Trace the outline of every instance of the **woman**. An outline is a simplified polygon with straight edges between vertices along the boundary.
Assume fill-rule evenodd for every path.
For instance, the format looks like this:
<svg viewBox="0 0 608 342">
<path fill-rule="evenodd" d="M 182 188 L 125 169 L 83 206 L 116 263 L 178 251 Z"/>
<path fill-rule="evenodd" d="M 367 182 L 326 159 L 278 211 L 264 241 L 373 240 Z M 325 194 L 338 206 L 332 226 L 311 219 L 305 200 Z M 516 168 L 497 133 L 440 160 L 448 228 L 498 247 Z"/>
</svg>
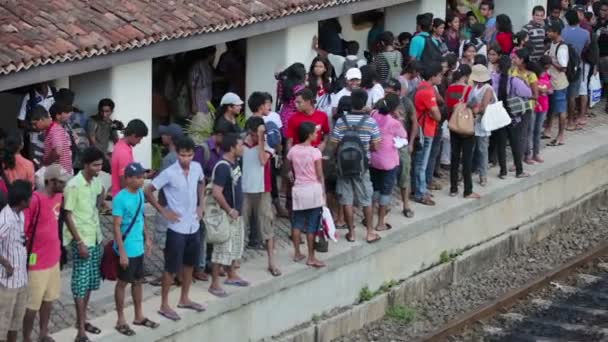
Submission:
<svg viewBox="0 0 608 342">
<path fill-rule="evenodd" d="M 331 77 L 332 73 L 332 68 L 328 59 L 322 56 L 318 56 L 313 59 L 308 74 L 308 87 L 316 96 L 316 109 L 324 112 L 329 115 L 331 112 L 331 87 L 332 81 Z"/>
<path fill-rule="evenodd" d="M 495 39 L 505 54 L 509 54 L 513 48 L 513 39 L 512 24 L 508 15 L 501 14 L 496 17 L 496 29 L 497 31 Z"/>
<path fill-rule="evenodd" d="M 487 186 L 488 152 L 489 138 L 491 132 L 484 130 L 481 124 L 481 119 L 485 111 L 487 106 L 495 101 L 495 95 L 490 83 L 491 79 L 490 73 L 486 66 L 479 64 L 473 66 L 470 80 L 474 84 L 468 99 L 468 105 L 473 109 L 473 113 L 476 114 L 475 127 L 475 136 L 476 148 L 474 153 L 477 157 L 478 163 L 477 168 L 480 178 L 479 182 L 481 186 Z"/>
<path fill-rule="evenodd" d="M 516 117 L 512 116 L 512 123 L 495 131 L 497 135 L 497 149 L 500 168 L 499 178 L 505 179 L 507 175 L 506 158 L 506 145 L 508 140 L 512 151 L 516 174 L 516 178 L 522 178 L 530 176 L 523 171 L 522 158 L 520 145 L 521 125 L 521 117 Z M 531 90 L 524 81 L 517 77 L 513 77 L 508 74 L 511 67 L 511 59 L 507 56 L 503 56 L 500 60 L 497 72 L 492 78 L 492 85 L 497 95 L 498 100 L 507 103 L 507 99 L 512 96 L 519 96 L 525 98 L 529 98 L 533 95 Z M 505 109 L 510 110 L 507 105 Z"/>
<path fill-rule="evenodd" d="M 528 164 L 534 164 L 530 150 L 529 128 L 532 120 L 532 111 L 535 106 L 535 102 L 538 97 L 538 78 L 534 72 L 529 69 L 529 65 L 531 64 L 529 50 L 525 49 L 521 49 L 516 51 L 514 55 L 511 59 L 513 67 L 511 69 L 510 76 L 519 78 L 525 82 L 528 87 L 532 90 L 532 96 L 529 105 L 529 109 L 522 115 L 521 125 L 520 146 L 524 160 Z"/>
<path fill-rule="evenodd" d="M 371 164 L 370 173 L 374 191 L 373 202 L 378 205 L 378 221 L 375 229 L 378 231 L 384 231 L 392 228 L 390 224 L 386 223 L 385 219 L 397 178 L 397 174 L 399 167 L 399 155 L 397 147 L 395 147 L 395 138 L 407 139 L 407 134 L 403 126 L 399 120 L 394 117 L 398 115 L 396 112 L 400 104 L 400 99 L 398 95 L 391 93 L 376 103 L 377 111 L 374 111 L 371 116 L 376 120 L 380 133 L 381 141 L 377 148 L 371 155 L 370 166 Z"/>
<path fill-rule="evenodd" d="M 463 135 L 450 131 L 451 152 L 450 175 L 450 196 L 458 196 L 458 178 L 460 165 L 462 161 L 462 167 L 464 186 L 463 198 L 472 199 L 481 197 L 473 192 L 472 169 L 473 154 L 475 145 L 475 136 Z M 450 118 L 455 106 L 461 101 L 467 104 L 472 87 L 468 86 L 468 80 L 472 71 L 470 66 L 466 65 L 462 65 L 454 72 L 453 77 L 454 82 L 449 86 L 446 92 L 446 101 L 448 109 L 448 114 Z"/>
<path fill-rule="evenodd" d="M 460 45 L 460 18 L 456 15 L 450 13 L 446 16 L 446 20 L 445 22 L 447 26 L 443 36 L 443 39 L 449 51 L 457 55 Z"/>
<path fill-rule="evenodd" d="M 5 146 L 2 159 L 2 166 L 8 185 L 12 184 L 16 180 L 27 180 L 35 187 L 35 171 L 33 162 L 25 158 L 21 155 L 21 151 L 23 148 L 23 134 L 19 131 L 17 131 L 8 135 L 5 142 Z"/>
<path fill-rule="evenodd" d="M 471 28 L 471 38 L 462 41 L 459 50 L 459 56 L 462 57 L 464 50 L 464 46 L 471 44 L 475 45 L 476 52 L 475 54 L 487 55 L 487 47 L 482 38 L 484 34 L 485 30 L 485 24 L 474 24 Z"/>
<path fill-rule="evenodd" d="M 397 50 L 395 50 L 394 43 L 394 37 L 393 33 L 389 31 L 385 31 L 378 37 L 378 43 L 381 49 L 381 52 L 377 54 L 374 63 L 377 73 L 378 73 L 380 82 L 385 82 L 392 78 L 398 78 L 401 73 L 403 61 L 403 55 Z"/>
<path fill-rule="evenodd" d="M 367 91 L 368 95 L 367 103 L 367 107 L 371 109 L 374 104 L 385 96 L 384 89 L 380 83 L 378 74 L 375 69 L 373 65 L 365 65 L 360 68 L 362 76 L 361 83 L 361 87 Z"/>
<path fill-rule="evenodd" d="M 439 18 L 435 18 L 434 20 L 433 18 L 432 31 L 432 37 L 437 43 L 438 41 L 438 46 L 441 53 L 443 55 L 447 54 L 449 51 L 447 46 L 443 40 L 443 38 L 445 30 L 445 21 Z"/>
<path fill-rule="evenodd" d="M 474 44 L 470 43 L 463 45 L 463 50 L 462 56 L 460 62 L 461 64 L 465 64 L 471 66 L 473 66 L 475 57 L 477 54 L 477 50 Z"/>
<path fill-rule="evenodd" d="M 501 56 L 503 55 L 502 50 L 498 44 L 493 44 L 489 47 L 488 52 L 488 68 L 492 75 L 496 72 L 497 66 Z"/>
<path fill-rule="evenodd" d="M 287 125 L 289 120 L 297 110 L 296 108 L 295 101 L 296 94 L 301 90 L 305 88 L 306 74 L 305 66 L 301 63 L 294 63 L 277 76 L 278 84 L 277 94 L 278 92 L 277 108 L 280 108 L 279 113 L 282 123 L 282 129 L 284 136 L 287 131 Z"/>
<path fill-rule="evenodd" d="M 518 32 L 515 36 L 515 46 L 514 46 L 512 51 L 511 52 L 511 57 L 515 56 L 515 52 L 522 49 L 527 48 L 529 39 L 528 32 L 522 30 Z"/>
</svg>

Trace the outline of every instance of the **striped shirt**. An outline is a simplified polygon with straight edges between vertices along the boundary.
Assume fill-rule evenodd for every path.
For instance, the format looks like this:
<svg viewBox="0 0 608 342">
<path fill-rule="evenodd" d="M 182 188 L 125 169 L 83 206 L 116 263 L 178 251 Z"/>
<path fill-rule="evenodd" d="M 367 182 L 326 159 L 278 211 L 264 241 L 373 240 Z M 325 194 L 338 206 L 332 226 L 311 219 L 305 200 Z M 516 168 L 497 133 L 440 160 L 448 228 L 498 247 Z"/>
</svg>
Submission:
<svg viewBox="0 0 608 342">
<path fill-rule="evenodd" d="M 530 58 L 535 61 L 539 60 L 543 55 L 545 51 L 545 46 L 546 32 L 544 24 L 537 24 L 533 21 L 532 21 L 524 26 L 521 30 L 528 33 L 529 43 L 532 49 Z"/>
<path fill-rule="evenodd" d="M 73 174 L 71 140 L 66 129 L 54 121 L 53 122 L 46 132 L 44 143 L 44 160 L 46 161 L 52 150 L 60 150 L 59 163 L 71 176 Z"/>
<path fill-rule="evenodd" d="M 0 255 L 9 262 L 13 269 L 13 275 L 8 278 L 5 268 L 0 265 L 0 286 L 12 289 L 21 288 L 27 285 L 28 278 L 27 271 L 27 251 L 25 245 L 24 220 L 23 212 L 17 213 L 7 204 L 0 212 Z"/>
<path fill-rule="evenodd" d="M 370 151 L 370 143 L 379 143 L 381 139 L 379 129 L 375 120 L 366 114 L 367 117 L 361 127 L 358 127 L 359 136 L 363 144 L 369 160 L 371 156 Z M 344 116 L 336 121 L 331 137 L 331 141 L 334 143 L 339 143 L 342 139 L 348 128 L 344 121 L 345 117 L 349 126 L 353 127 L 357 126 L 364 115 L 352 113 Z"/>
</svg>

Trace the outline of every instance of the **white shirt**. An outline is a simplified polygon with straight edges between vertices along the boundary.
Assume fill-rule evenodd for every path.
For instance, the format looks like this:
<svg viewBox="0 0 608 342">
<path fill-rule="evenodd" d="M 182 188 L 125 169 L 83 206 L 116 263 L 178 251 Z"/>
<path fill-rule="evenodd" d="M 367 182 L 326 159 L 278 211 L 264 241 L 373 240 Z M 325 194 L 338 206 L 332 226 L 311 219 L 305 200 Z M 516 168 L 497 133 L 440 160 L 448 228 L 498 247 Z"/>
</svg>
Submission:
<svg viewBox="0 0 608 342">
<path fill-rule="evenodd" d="M 17 213 L 7 204 L 0 212 L 0 255 L 7 260 L 14 269 L 12 277 L 7 277 L 5 268 L 0 266 L 0 288 L 8 288 L 12 289 L 21 288 L 27 285 L 28 280 L 27 269 L 27 251 L 25 245 L 24 220 L 23 212 Z"/>
<path fill-rule="evenodd" d="M 371 108 L 381 99 L 385 97 L 385 95 L 384 88 L 378 83 L 376 83 L 373 87 L 368 90 L 367 91 L 368 94 L 367 105 L 370 109 Z"/>
<path fill-rule="evenodd" d="M 52 91 L 50 87 L 48 87 L 47 93 L 45 97 L 44 97 L 36 91 L 34 92 L 36 96 L 42 98 L 37 104 L 42 106 L 48 111 L 55 101 Z M 24 97 L 21 106 L 18 117 L 17 116 L 18 120 L 25 120 L 27 112 L 27 105 L 30 99 L 30 95 L 28 92 Z"/>
<path fill-rule="evenodd" d="M 351 90 L 350 90 L 345 87 L 346 88 L 341 89 L 338 93 L 332 95 L 331 104 L 331 106 L 332 110 L 338 107 L 339 102 L 342 97 L 351 95 Z"/>
<path fill-rule="evenodd" d="M 329 53 L 327 57 L 330 63 L 333 67 L 337 76 L 339 77 L 343 72 L 343 66 L 346 60 L 346 59 L 353 60 L 357 60 L 357 65 L 359 68 L 367 64 L 365 60 L 361 59 L 358 58 L 358 56 L 352 55 L 347 55 L 346 57 Z"/>
<path fill-rule="evenodd" d="M 282 122 L 279 114 L 273 111 L 271 111 L 268 115 L 263 117 L 265 123 L 270 122 L 272 122 L 276 124 L 277 126 L 277 128 L 281 129 L 282 127 Z"/>
</svg>

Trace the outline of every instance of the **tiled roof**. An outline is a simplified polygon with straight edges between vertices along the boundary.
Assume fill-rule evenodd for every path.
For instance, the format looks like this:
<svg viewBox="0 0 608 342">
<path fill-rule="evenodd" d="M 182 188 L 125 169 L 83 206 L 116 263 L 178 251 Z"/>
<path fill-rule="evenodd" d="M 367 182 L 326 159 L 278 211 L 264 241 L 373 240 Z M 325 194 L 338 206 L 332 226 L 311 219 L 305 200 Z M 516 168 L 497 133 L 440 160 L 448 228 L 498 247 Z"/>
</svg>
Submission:
<svg viewBox="0 0 608 342">
<path fill-rule="evenodd" d="M 156 0 L 9 0 L 0 2 L 0 76 L 43 65 L 76 60 L 133 49 L 168 40 L 182 38 L 205 33 L 221 31 L 286 16 L 354 2 L 362 0 Z"/>
</svg>

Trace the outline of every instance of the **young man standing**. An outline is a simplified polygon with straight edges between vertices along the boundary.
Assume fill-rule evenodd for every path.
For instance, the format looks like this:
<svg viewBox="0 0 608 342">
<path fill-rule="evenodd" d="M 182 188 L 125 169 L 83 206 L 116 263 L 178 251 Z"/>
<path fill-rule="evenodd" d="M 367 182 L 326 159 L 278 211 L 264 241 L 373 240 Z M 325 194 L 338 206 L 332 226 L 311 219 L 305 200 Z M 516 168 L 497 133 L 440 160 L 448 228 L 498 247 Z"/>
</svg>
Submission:
<svg viewBox="0 0 608 342">
<path fill-rule="evenodd" d="M 522 28 L 522 31 L 527 32 L 531 48 L 531 52 L 530 59 L 534 61 L 538 61 L 543 55 L 545 51 L 545 46 L 544 42 L 546 38 L 545 21 L 545 9 L 541 6 L 534 6 L 532 13 L 532 20 Z"/>
<path fill-rule="evenodd" d="M 49 112 L 53 121 L 45 132 L 43 165 L 50 165 L 54 163 L 58 163 L 71 175 L 73 174 L 72 151 L 72 143 L 69 134 L 64 126 L 69 119 L 72 111 L 72 107 L 68 105 L 57 102 L 50 107 Z"/>
<path fill-rule="evenodd" d="M 169 223 L 164 251 L 165 261 L 162 284 L 162 302 L 158 313 L 167 318 L 174 321 L 182 319 L 169 305 L 169 291 L 177 274 L 182 273 L 182 280 L 181 295 L 177 307 L 202 312 L 206 307 L 191 300 L 189 294 L 192 281 L 194 267 L 199 264 L 201 246 L 200 221 L 203 215 L 204 193 L 205 184 L 203 171 L 199 163 L 192 162 L 195 148 L 194 142 L 189 137 L 184 137 L 176 141 L 176 149 L 178 160 L 159 174 L 145 190 L 147 200 L 154 208 L 162 214 Z M 166 208 L 160 205 L 154 195 L 155 190 L 163 190 L 167 203 Z"/>
<path fill-rule="evenodd" d="M 44 148 L 44 136 L 43 131 L 32 130 L 28 132 L 31 119 L 31 115 L 34 108 L 38 106 L 42 107 L 47 112 L 55 101 L 55 88 L 51 87 L 48 83 L 43 82 L 33 86 L 28 93 L 24 96 L 19 113 L 17 118 L 18 126 L 26 132 L 24 136 L 24 142 L 26 155 L 34 162 L 36 169 L 42 166 L 42 159 Z"/>
<path fill-rule="evenodd" d="M 64 198 L 65 220 L 68 232 L 64 228 L 64 244 L 70 246 L 73 263 L 71 286 L 76 308 L 77 320 L 76 324 L 77 332 L 76 342 L 82 342 L 90 341 L 85 333 L 100 334 L 100 329 L 87 322 L 87 311 L 91 292 L 99 289 L 101 278 L 100 269 L 102 236 L 99 217 L 99 210 L 102 206 L 105 192 L 98 175 L 101 170 L 104 156 L 102 152 L 96 148 L 90 147 L 83 151 L 82 159 L 84 167 L 80 172 L 67 183 L 64 192 Z"/>
<path fill-rule="evenodd" d="M 32 135 L 31 148 L 31 157 L 36 169 L 41 168 L 45 150 L 44 145 L 44 132 L 50 127 L 53 122 L 47 110 L 42 105 L 35 105 L 29 113 L 31 129 L 30 135 Z M 33 136 L 35 133 L 35 141 Z"/>
<path fill-rule="evenodd" d="M 245 139 L 242 160 L 243 173 L 242 180 L 243 203 L 242 214 L 245 227 L 249 229 L 249 244 L 263 244 L 267 252 L 268 258 L 268 271 L 274 276 L 280 276 L 281 272 L 276 266 L 274 260 L 274 234 L 271 192 L 271 169 L 270 160 L 272 154 L 266 148 L 265 126 L 263 119 L 256 117 L 250 117 L 246 124 L 247 135 Z M 251 217 L 256 218 L 255 225 L 251 225 Z"/>
<path fill-rule="evenodd" d="M 29 207 L 32 191 L 32 184 L 23 180 L 16 180 L 9 189 L 8 196 L 8 204 L 0 212 L 0 333 L 0 341 L 16 342 L 18 332 L 22 325 L 27 303 L 27 287 L 28 283 L 27 264 L 27 252 L 24 231 L 24 219 L 23 210 Z"/>
<path fill-rule="evenodd" d="M 213 245 L 212 260 L 212 282 L 209 288 L 209 292 L 218 297 L 225 297 L 229 295 L 220 284 L 220 267 L 227 268 L 227 279 L 223 284 L 241 287 L 248 287 L 249 283 L 238 276 L 236 267 L 238 260 L 242 258 L 244 236 L 243 221 L 241 213 L 243 198 L 241 183 L 242 172 L 237 160 L 243 155 L 243 143 L 237 134 L 232 133 L 223 137 L 221 147 L 224 152 L 222 161 L 216 164 L 213 181 L 212 195 L 219 205 L 229 216 L 232 220 L 230 226 L 230 237 L 226 242 Z"/>
<path fill-rule="evenodd" d="M 124 132 L 124 137 L 115 144 L 112 154 L 111 163 L 112 197 L 116 195 L 119 191 L 125 187 L 124 176 L 124 171 L 125 167 L 134 161 L 133 156 L 133 148 L 140 143 L 142 139 L 148 135 L 148 129 L 144 122 L 138 119 L 132 119 L 127 125 Z"/>
<path fill-rule="evenodd" d="M 440 64 L 436 63 L 431 63 L 425 66 L 421 73 L 423 81 L 418 86 L 414 99 L 414 106 L 415 106 L 418 124 L 422 129 L 422 136 L 419 136 L 421 147 L 414 152 L 415 196 L 415 201 L 425 205 L 435 205 L 427 188 L 427 167 L 431 152 L 432 143 L 437 131 L 437 126 L 441 118 L 441 113 L 438 106 L 435 87 L 441 83 L 442 79 L 442 68 Z"/>
<path fill-rule="evenodd" d="M 338 104 L 341 98 L 345 96 L 350 96 L 352 91 L 360 87 L 362 75 L 360 70 L 357 68 L 351 68 L 345 72 L 345 77 L 347 82 L 346 87 L 342 89 L 337 93 L 332 95 L 331 101 L 332 111 L 331 116 L 335 115 L 337 110 Z M 328 115 L 331 113 L 327 113 Z"/>
<path fill-rule="evenodd" d="M 363 208 L 367 232 L 366 241 L 372 243 L 380 240 L 380 236 L 373 231 L 373 224 L 372 201 L 373 189 L 367 164 L 363 175 L 346 178 L 339 175 L 337 179 L 336 191 L 339 195 L 339 201 L 343 208 L 346 221 L 350 232 L 346 235 L 346 239 L 351 242 L 355 241 L 353 205 L 356 197 L 358 205 Z M 332 144 L 339 144 L 344 137 L 347 130 L 351 127 L 356 127 L 361 142 L 365 150 L 368 163 L 371 157 L 370 150 L 375 150 L 380 141 L 380 135 L 378 127 L 375 121 L 364 112 L 367 100 L 367 92 L 361 89 L 353 90 L 351 95 L 352 103 L 352 109 L 351 113 L 345 115 L 336 122 L 330 140 Z"/>
<path fill-rule="evenodd" d="M 130 283 L 135 316 L 133 324 L 154 329 L 160 325 L 146 318 L 142 310 L 144 266 L 144 254 L 149 255 L 152 247 L 150 233 L 145 230 L 144 205 L 144 193 L 142 189 L 145 177 L 145 169 L 138 163 L 131 163 L 125 169 L 124 175 L 127 186 L 113 198 L 112 210 L 114 231 L 114 250 L 119 256 L 119 262 L 118 277 L 115 288 L 115 300 L 117 315 L 116 331 L 127 336 L 132 336 L 136 334 L 129 326 L 125 318 L 124 312 L 125 290 Z"/>
<path fill-rule="evenodd" d="M 552 146 L 558 146 L 563 145 L 565 139 L 564 135 L 567 117 L 567 96 L 569 83 L 565 71 L 568 65 L 569 57 L 568 46 L 562 42 L 561 31 L 559 24 L 553 23 L 547 28 L 547 34 L 551 42 L 550 49 L 545 53 L 551 57 L 553 62 L 548 72 L 551 77 L 551 81 L 554 91 L 550 98 L 552 114 L 547 116 L 544 135 L 549 137 L 551 133 L 553 117 L 556 116 L 559 121 L 559 128 L 557 136 L 547 145 Z"/>
<path fill-rule="evenodd" d="M 298 135 L 298 131 L 299 127 L 302 122 L 311 122 L 315 124 L 318 130 L 317 140 L 312 145 L 313 147 L 317 147 L 322 153 L 325 148 L 327 139 L 330 133 L 329 122 L 327 114 L 323 112 L 316 110 L 314 104 L 315 100 L 315 96 L 311 90 L 306 88 L 297 93 L 295 101 L 298 111 L 289 119 L 287 127 L 287 136 L 288 140 L 287 145 L 287 151 L 294 145 L 300 143 Z"/>
<path fill-rule="evenodd" d="M 430 37 L 430 33 L 432 28 L 432 16 L 424 15 L 419 15 L 417 18 L 417 25 L 420 29 L 420 32 L 414 37 L 412 39 L 410 43 L 409 56 L 413 59 L 420 61 L 422 57 L 426 43 L 427 38 Z"/>
<path fill-rule="evenodd" d="M 29 208 L 24 211 L 25 219 L 25 232 L 28 242 L 26 247 L 31 251 L 28 264 L 29 273 L 28 302 L 27 308 L 23 323 L 23 337 L 25 342 L 30 342 L 36 316 L 39 312 L 39 340 L 47 342 L 49 334 L 48 326 L 53 304 L 60 297 L 61 287 L 60 271 L 61 243 L 57 233 L 60 210 L 63 199 L 63 192 L 67 181 L 72 177 L 58 164 L 54 164 L 47 167 L 44 174 L 45 188 L 35 192 Z"/>
<path fill-rule="evenodd" d="M 110 142 L 116 144 L 118 141 L 117 131 L 112 120 L 112 115 L 116 104 L 109 98 L 104 98 L 98 102 L 98 112 L 89 118 L 86 128 L 89 140 L 91 146 L 95 146 L 105 154 L 103 155 L 109 155 L 109 146 Z M 104 160 L 104 171 L 111 172 L 109 164 L 109 158 Z"/>
<path fill-rule="evenodd" d="M 489 45 L 495 39 L 496 27 L 496 19 L 494 15 L 494 2 L 491 0 L 483 0 L 479 6 L 479 10 L 481 14 L 485 19 L 485 23 L 486 29 L 484 33 L 484 42 Z"/>
</svg>

